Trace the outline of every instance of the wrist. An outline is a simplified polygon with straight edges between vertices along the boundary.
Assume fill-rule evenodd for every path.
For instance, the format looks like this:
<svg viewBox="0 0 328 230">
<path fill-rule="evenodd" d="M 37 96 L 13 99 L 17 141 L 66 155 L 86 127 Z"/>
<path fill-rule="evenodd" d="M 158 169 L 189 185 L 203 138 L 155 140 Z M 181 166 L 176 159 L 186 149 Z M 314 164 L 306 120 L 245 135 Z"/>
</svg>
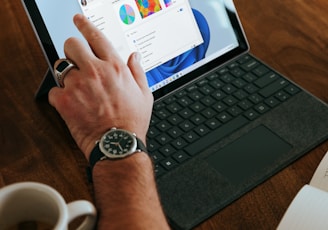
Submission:
<svg viewBox="0 0 328 230">
<path fill-rule="evenodd" d="M 151 159 L 147 153 L 139 152 L 126 158 L 118 160 L 108 160 L 100 161 L 94 166 L 92 174 L 92 178 L 94 186 L 99 187 L 96 185 L 102 184 L 106 184 L 115 190 L 119 188 L 123 188 L 123 189 L 141 181 L 146 184 L 149 183 L 153 183 L 155 178 L 154 177 L 153 165 Z"/>
<path fill-rule="evenodd" d="M 123 175 L 133 175 L 136 173 L 142 173 L 149 174 L 153 176 L 153 167 L 152 162 L 148 154 L 144 152 L 139 152 L 123 159 L 117 160 L 108 160 L 100 161 L 96 164 L 95 165 L 93 171 L 93 176 L 94 178 L 98 177 L 109 177 L 108 174 Z"/>
<path fill-rule="evenodd" d="M 146 229 L 145 226 L 153 226 L 149 229 L 158 229 L 158 226 L 162 226 L 162 229 L 169 229 L 161 206 L 156 187 L 153 171 L 152 162 L 147 153 L 140 152 L 120 160 L 108 160 L 99 162 L 94 168 L 93 175 L 94 190 L 96 195 L 95 199 L 96 205 L 100 211 L 99 212 L 98 229 L 107 229 L 110 225 L 112 229 Z"/>
</svg>

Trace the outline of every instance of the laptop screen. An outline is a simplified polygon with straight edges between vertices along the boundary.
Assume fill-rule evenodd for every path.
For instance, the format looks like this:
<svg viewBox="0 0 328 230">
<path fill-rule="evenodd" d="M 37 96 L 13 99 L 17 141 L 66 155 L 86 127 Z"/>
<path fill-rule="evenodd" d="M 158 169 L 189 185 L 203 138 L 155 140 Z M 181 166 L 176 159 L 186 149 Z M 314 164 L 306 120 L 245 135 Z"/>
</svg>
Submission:
<svg viewBox="0 0 328 230">
<path fill-rule="evenodd" d="M 65 57 L 63 49 L 63 45 L 66 39 L 73 36 L 85 41 L 74 25 L 72 19 L 75 14 L 82 13 L 100 29 L 112 43 L 125 62 L 133 51 L 138 51 L 142 57 L 141 64 L 146 74 L 149 86 L 155 97 L 168 93 L 185 83 L 221 64 L 225 61 L 248 49 L 247 43 L 240 27 L 232 0 L 209 0 L 205 1 L 193 0 L 150 0 L 146 1 L 132 0 L 38 0 L 23 0 L 46 55 L 51 69 L 54 62 L 59 58 Z"/>
</svg>

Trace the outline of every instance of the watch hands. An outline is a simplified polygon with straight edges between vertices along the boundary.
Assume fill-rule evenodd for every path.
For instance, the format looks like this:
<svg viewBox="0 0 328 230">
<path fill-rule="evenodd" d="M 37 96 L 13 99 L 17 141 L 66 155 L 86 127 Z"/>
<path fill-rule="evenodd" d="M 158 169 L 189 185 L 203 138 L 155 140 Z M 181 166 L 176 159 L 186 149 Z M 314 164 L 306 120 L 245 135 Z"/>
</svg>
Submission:
<svg viewBox="0 0 328 230">
<path fill-rule="evenodd" d="M 121 151 L 123 151 L 123 149 L 121 145 L 120 146 L 120 142 L 121 140 L 117 142 L 110 142 L 110 144 L 114 145 L 120 148 Z"/>
</svg>

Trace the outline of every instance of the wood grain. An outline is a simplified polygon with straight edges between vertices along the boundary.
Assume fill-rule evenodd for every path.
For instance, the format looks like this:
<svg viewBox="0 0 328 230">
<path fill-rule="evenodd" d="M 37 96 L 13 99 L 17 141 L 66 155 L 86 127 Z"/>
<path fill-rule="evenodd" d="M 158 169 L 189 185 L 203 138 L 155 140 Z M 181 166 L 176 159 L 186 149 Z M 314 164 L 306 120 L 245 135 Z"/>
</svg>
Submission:
<svg viewBox="0 0 328 230">
<path fill-rule="evenodd" d="M 92 186 L 88 182 L 84 171 L 87 163 L 82 154 L 76 146 L 63 122 L 56 112 L 48 103 L 46 98 L 36 101 L 34 95 L 45 73 L 47 66 L 41 50 L 21 4 L 19 0 L 2 1 L 0 9 L 0 61 L 1 65 L 0 72 L 0 99 L 2 112 L 0 114 L 0 139 L 1 143 L 0 158 L 0 186 L 22 181 L 37 181 L 50 185 L 59 191 L 67 201 L 79 199 L 93 200 Z M 251 0 L 234 0 L 251 47 L 251 52 L 269 64 L 323 101 L 328 103 L 328 59 L 327 55 L 328 47 L 328 0 L 263 0 L 259 1 Z M 323 156 L 328 149 L 328 140 L 285 169 L 200 225 L 196 229 L 275 229 L 286 209 L 297 192 L 303 185 L 309 182 L 315 170 Z"/>
</svg>

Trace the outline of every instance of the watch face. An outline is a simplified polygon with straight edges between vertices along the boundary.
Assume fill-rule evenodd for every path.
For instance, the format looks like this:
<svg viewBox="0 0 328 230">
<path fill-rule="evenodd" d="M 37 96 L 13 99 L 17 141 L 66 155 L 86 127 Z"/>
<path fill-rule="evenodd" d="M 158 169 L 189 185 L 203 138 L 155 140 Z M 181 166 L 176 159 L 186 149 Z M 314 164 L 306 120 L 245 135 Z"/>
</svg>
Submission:
<svg viewBox="0 0 328 230">
<path fill-rule="evenodd" d="M 112 129 L 105 134 L 99 144 L 100 148 L 100 149 L 107 157 L 114 158 L 121 158 L 131 154 L 135 152 L 137 148 L 137 144 L 136 137 L 131 133 L 124 130 L 116 129 Z"/>
</svg>

